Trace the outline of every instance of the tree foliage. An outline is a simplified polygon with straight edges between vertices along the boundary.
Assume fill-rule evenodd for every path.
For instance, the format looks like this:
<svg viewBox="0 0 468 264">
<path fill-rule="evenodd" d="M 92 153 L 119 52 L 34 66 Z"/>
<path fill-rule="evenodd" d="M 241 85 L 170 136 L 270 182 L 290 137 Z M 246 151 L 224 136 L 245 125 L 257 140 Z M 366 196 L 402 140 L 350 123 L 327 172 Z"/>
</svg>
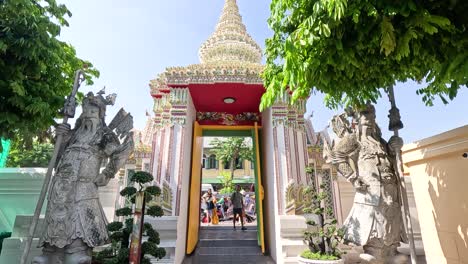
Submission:
<svg viewBox="0 0 468 264">
<path fill-rule="evenodd" d="M 133 217 L 134 211 L 130 207 L 121 208 L 116 210 L 116 215 L 126 217 L 124 223 L 117 221 L 108 224 L 107 228 L 110 233 L 111 246 L 97 253 L 94 260 L 98 263 L 109 264 L 123 264 L 129 263 L 129 242 L 133 227 Z M 145 202 L 161 194 L 160 188 L 156 186 L 144 186 L 153 181 L 153 177 L 149 172 L 137 171 L 130 180 L 139 185 L 138 191 L 133 185 L 125 188 L 119 193 L 131 204 L 135 204 L 135 197 L 138 192 L 145 192 Z M 151 263 L 147 256 L 150 255 L 157 259 L 163 258 L 166 253 L 164 249 L 158 247 L 160 240 L 159 234 L 150 223 L 145 222 L 143 226 L 143 235 L 147 237 L 147 241 L 142 243 L 141 248 L 142 248 L 141 263 Z M 149 215 L 155 217 L 159 217 L 163 215 L 163 209 L 158 205 L 149 205 L 146 202 L 145 209 L 145 215 Z"/>
<path fill-rule="evenodd" d="M 7 160 L 6 167 L 40 167 L 44 168 L 48 167 L 49 162 L 53 153 L 54 147 L 50 142 L 41 142 L 37 140 L 33 140 L 31 148 L 27 148 L 23 145 L 21 141 L 14 141 L 13 143 Z"/>
<path fill-rule="evenodd" d="M 231 194 L 235 191 L 233 182 L 233 178 L 232 178 L 230 173 L 222 172 L 221 171 L 222 180 L 221 178 L 222 189 L 220 190 L 219 191 L 220 194 Z"/>
<path fill-rule="evenodd" d="M 242 160 L 253 160 L 253 151 L 252 147 L 247 145 L 244 137 L 231 137 L 222 139 L 215 138 L 210 144 L 211 148 L 212 147 L 217 159 L 222 161 L 224 164 L 228 164 L 231 171 L 231 179 L 235 178 L 234 177 L 234 172 L 237 166 L 236 161 L 237 159 Z"/>
<path fill-rule="evenodd" d="M 87 83 L 92 84 L 91 77 L 100 75 L 98 71 L 93 68 L 92 64 L 77 57 L 75 49 L 70 45 L 57 39 L 63 26 L 68 26 L 67 18 L 71 16 L 71 12 L 67 9 L 65 5 L 57 4 L 55 0 L 5 0 L 0 2 L 0 137 L 12 139 L 15 135 L 21 138 L 30 138 L 46 130 L 54 123 L 54 118 L 60 117 L 59 110 L 64 106 L 64 97 L 70 94 L 73 85 L 75 70 L 85 68 Z"/>
<path fill-rule="evenodd" d="M 403 82 L 409 80 L 426 83 L 425 87 L 416 91 L 427 105 L 432 105 L 437 95 L 446 103 L 457 95 L 457 91 L 468 82 L 468 43 L 467 24 L 468 2 L 460 0 L 442 1 L 402 1 L 386 0 L 376 1 L 358 0 L 354 1 L 340 0 L 271 0 L 271 15 L 268 22 L 275 34 L 266 41 L 267 64 L 263 76 L 267 90 L 262 98 L 261 109 L 272 105 L 277 97 L 288 91 L 292 94 L 292 102 L 300 98 L 306 98 L 312 93 L 319 91 L 326 94 L 326 103 L 328 107 L 347 106 L 360 106 L 369 101 L 375 102 L 381 95 L 379 89 L 393 85 L 396 81 Z"/>
</svg>

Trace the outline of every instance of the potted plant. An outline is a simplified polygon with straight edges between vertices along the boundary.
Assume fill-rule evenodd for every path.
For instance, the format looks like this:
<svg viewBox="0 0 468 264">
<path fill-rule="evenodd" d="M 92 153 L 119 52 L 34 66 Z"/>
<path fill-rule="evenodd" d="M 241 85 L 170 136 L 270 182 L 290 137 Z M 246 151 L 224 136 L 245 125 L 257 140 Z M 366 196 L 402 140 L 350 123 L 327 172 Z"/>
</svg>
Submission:
<svg viewBox="0 0 468 264">
<path fill-rule="evenodd" d="M 163 209 L 158 205 L 151 205 L 150 201 L 161 195 L 160 187 L 147 185 L 153 181 L 153 176 L 147 172 L 139 171 L 132 176 L 131 181 L 137 188 L 130 186 L 123 189 L 119 194 L 127 199 L 127 206 L 116 210 L 116 216 L 125 218 L 124 222 L 117 221 L 108 224 L 107 228 L 110 233 L 110 237 L 111 245 L 102 251 L 98 252 L 94 255 L 93 264 L 118 264 L 129 263 L 130 237 L 133 229 L 135 213 L 132 207 L 134 207 L 136 194 L 143 191 L 146 203 L 144 213 L 154 217 L 159 217 L 163 215 Z M 150 255 L 157 259 L 163 258 L 166 253 L 163 248 L 158 247 L 160 240 L 158 232 L 153 228 L 151 224 L 145 222 L 143 225 L 142 234 L 146 236 L 148 240 L 141 244 L 141 258 L 140 263 L 145 264 L 151 264 L 151 260 L 146 256 Z"/>
<path fill-rule="evenodd" d="M 337 222 L 335 218 L 333 218 L 333 210 L 330 208 L 325 208 L 324 203 L 326 196 L 326 192 L 317 192 L 314 188 L 310 186 L 304 189 L 305 204 L 304 213 L 307 214 L 312 214 L 308 217 L 306 222 L 309 228 L 304 233 L 304 242 L 308 245 L 308 249 L 303 252 L 299 257 L 299 263 L 320 264 L 341 264 L 345 262 L 341 258 L 341 253 L 338 248 L 338 246 L 343 236 L 343 231 L 337 227 Z M 324 189 L 324 186 L 320 184 L 320 189 Z"/>
</svg>

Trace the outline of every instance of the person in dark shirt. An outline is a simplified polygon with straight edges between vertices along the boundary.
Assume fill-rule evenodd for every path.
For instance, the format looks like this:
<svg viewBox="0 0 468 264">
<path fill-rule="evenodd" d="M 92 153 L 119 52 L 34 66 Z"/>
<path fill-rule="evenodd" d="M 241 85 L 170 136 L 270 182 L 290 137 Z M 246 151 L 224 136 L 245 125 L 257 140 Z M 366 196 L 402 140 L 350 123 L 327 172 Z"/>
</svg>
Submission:
<svg viewBox="0 0 468 264">
<path fill-rule="evenodd" d="M 241 221 L 242 230 L 247 230 L 244 226 L 243 216 L 244 206 L 243 196 L 240 192 L 241 188 L 240 185 L 236 185 L 236 191 L 232 194 L 231 199 L 233 206 L 233 215 L 234 213 L 233 220 L 233 226 L 235 230 L 236 228 L 235 224 L 237 216 L 238 215 Z"/>
</svg>

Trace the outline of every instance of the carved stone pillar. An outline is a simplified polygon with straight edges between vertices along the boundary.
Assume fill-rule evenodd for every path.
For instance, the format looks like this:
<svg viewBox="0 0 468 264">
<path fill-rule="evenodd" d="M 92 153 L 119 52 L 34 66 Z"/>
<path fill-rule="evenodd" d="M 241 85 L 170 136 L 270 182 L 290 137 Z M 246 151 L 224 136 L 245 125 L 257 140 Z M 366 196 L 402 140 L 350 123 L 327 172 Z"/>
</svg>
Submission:
<svg viewBox="0 0 468 264">
<path fill-rule="evenodd" d="M 279 99 L 272 107 L 273 140 L 274 152 L 275 176 L 277 183 L 277 196 L 279 200 L 278 214 L 295 214 L 296 203 L 300 190 L 307 182 L 305 167 L 308 162 L 306 138 L 303 116 L 305 112 L 305 101 L 300 101 L 293 105 L 287 104 L 289 95 L 289 93 Z"/>
</svg>

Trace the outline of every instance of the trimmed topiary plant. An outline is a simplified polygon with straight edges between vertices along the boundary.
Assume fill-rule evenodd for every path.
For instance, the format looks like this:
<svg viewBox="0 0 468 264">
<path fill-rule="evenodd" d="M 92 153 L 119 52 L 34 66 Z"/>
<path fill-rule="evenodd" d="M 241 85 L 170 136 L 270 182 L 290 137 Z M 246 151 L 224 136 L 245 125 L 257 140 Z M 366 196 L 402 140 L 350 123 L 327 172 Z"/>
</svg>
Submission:
<svg viewBox="0 0 468 264">
<path fill-rule="evenodd" d="M 153 181 L 153 177 L 150 173 L 139 171 L 132 176 L 131 181 L 136 187 L 130 186 L 123 189 L 119 194 L 128 200 L 128 207 L 121 208 L 116 210 L 116 216 L 125 218 L 124 222 L 116 221 L 108 224 L 107 228 L 110 234 L 111 246 L 101 251 L 96 254 L 94 263 L 111 264 L 125 264 L 129 263 L 129 258 L 130 238 L 132 233 L 134 221 L 134 214 L 132 207 L 135 203 L 135 197 L 138 192 L 144 192 L 146 204 L 161 194 L 160 188 L 156 186 L 144 186 Z M 160 240 L 159 233 L 154 229 L 150 223 L 144 223 L 142 232 L 149 239 L 141 244 L 141 264 L 147 264 L 151 263 L 149 258 L 144 255 L 150 255 L 158 259 L 163 258 L 166 253 L 164 249 L 158 247 Z M 159 217 L 163 215 L 163 209 L 158 205 L 145 206 L 145 215 L 149 215 L 155 217 Z"/>
<path fill-rule="evenodd" d="M 310 186 L 304 189 L 305 204 L 304 213 L 314 215 L 313 219 L 308 219 L 306 222 L 309 227 L 304 233 L 304 242 L 310 247 L 301 254 L 301 258 L 308 260 L 319 260 L 323 262 L 304 261 L 301 263 L 341 263 L 341 253 L 338 246 L 343 236 L 343 230 L 337 227 L 337 221 L 333 216 L 333 209 L 324 207 L 324 201 L 326 198 L 326 193 L 322 191 L 318 191 Z M 320 189 L 324 189 L 324 185 L 319 185 Z"/>
</svg>

